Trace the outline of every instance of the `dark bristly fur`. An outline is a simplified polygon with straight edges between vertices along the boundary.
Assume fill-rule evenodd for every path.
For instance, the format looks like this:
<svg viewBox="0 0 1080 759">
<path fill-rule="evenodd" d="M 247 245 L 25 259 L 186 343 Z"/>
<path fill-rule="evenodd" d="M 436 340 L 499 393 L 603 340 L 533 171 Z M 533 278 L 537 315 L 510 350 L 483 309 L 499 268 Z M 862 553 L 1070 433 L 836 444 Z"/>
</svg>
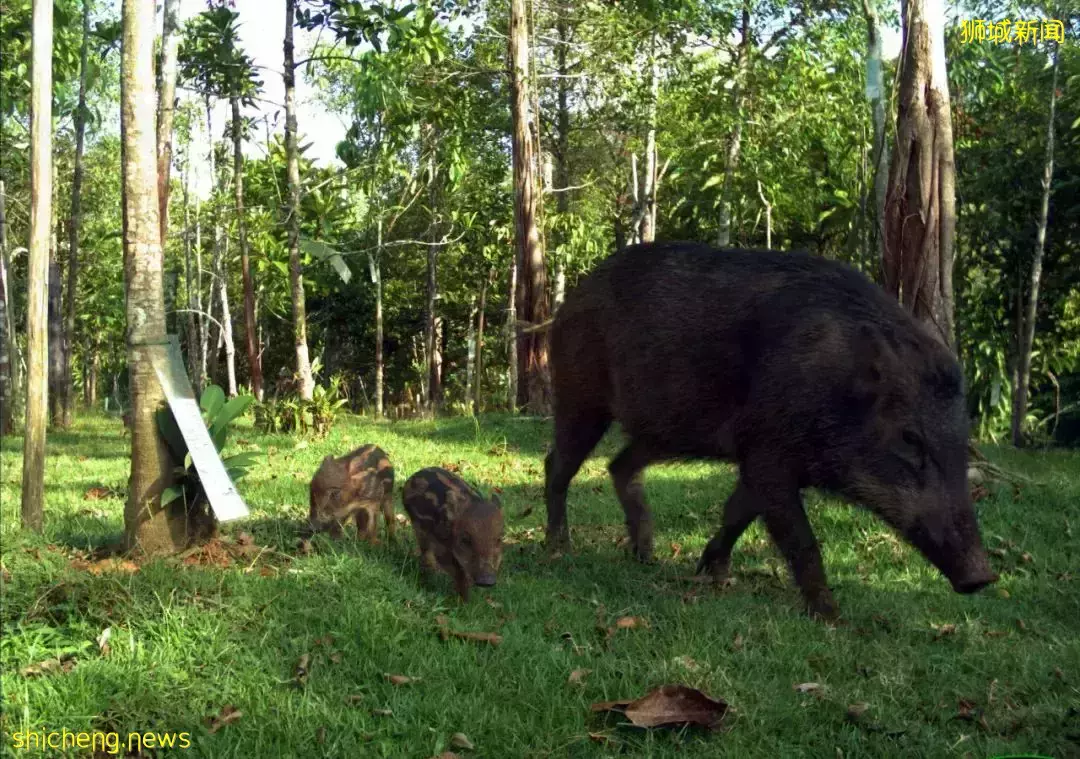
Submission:
<svg viewBox="0 0 1080 759">
<path fill-rule="evenodd" d="M 740 466 L 740 480 L 726 504 L 723 527 L 705 549 L 698 569 L 724 577 L 736 539 L 759 515 L 787 560 L 813 614 L 835 615 L 818 546 L 802 506 L 800 490 L 811 486 L 829 490 L 871 509 L 912 543 L 948 577 L 957 591 L 971 592 L 995 580 L 983 549 L 966 482 L 968 429 L 960 369 L 954 357 L 880 288 L 846 265 L 800 254 L 761 250 L 714 249 L 695 243 L 634 245 L 607 259 L 569 294 L 551 326 L 550 357 L 554 396 L 555 440 L 545 464 L 549 547 L 562 551 L 569 543 L 565 498 L 569 483 L 612 421 L 618 421 L 630 440 L 609 466 L 637 557 L 647 561 L 652 553 L 653 520 L 643 497 L 641 472 L 650 463 L 673 458 L 734 459 Z"/>
</svg>

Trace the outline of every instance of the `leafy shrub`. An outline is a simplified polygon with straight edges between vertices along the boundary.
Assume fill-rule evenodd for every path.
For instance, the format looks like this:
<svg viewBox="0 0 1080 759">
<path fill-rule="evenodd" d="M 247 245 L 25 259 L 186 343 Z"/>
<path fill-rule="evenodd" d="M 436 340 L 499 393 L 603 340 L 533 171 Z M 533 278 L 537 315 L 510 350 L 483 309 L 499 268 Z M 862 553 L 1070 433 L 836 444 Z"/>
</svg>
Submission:
<svg viewBox="0 0 1080 759">
<path fill-rule="evenodd" d="M 327 389 L 321 386 L 315 386 L 311 401 L 306 401 L 296 396 L 290 396 L 268 400 L 256 405 L 254 415 L 256 428 L 265 433 L 295 434 L 320 438 L 324 437 L 329 433 L 337 413 L 348 400 L 340 397 L 337 388 Z"/>
</svg>

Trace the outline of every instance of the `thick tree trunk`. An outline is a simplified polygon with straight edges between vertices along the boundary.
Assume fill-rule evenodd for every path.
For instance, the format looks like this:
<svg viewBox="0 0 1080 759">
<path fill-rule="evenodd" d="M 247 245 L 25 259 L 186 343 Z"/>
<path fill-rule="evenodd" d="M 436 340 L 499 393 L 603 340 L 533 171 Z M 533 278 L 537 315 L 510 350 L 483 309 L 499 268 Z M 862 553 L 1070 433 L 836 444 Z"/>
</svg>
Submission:
<svg viewBox="0 0 1080 759">
<path fill-rule="evenodd" d="M 67 280 L 64 325 L 64 346 L 61 406 L 61 426 L 65 428 L 72 426 L 75 397 L 73 371 L 74 357 L 79 241 L 81 230 L 81 192 L 84 173 L 84 147 L 85 143 L 87 74 L 90 28 L 90 0 L 83 0 L 83 10 L 78 102 L 74 118 L 74 124 L 76 140 L 70 214 L 68 222 L 69 247 L 68 251 Z"/>
<path fill-rule="evenodd" d="M 733 191 L 734 175 L 737 168 L 740 155 L 743 124 L 742 112 L 745 106 L 750 62 L 750 48 L 751 38 L 749 5 L 743 4 L 741 19 L 741 37 L 737 55 L 735 78 L 732 95 L 735 117 L 735 124 L 728 141 L 722 189 L 718 229 L 717 244 L 722 247 L 730 244 L 732 209 L 731 197 Z"/>
<path fill-rule="evenodd" d="M 188 533 L 182 499 L 163 509 L 160 502 L 162 491 L 172 483 L 174 462 L 158 429 L 155 414 L 166 402 L 151 361 L 154 353 L 164 351 L 166 328 L 157 185 L 153 79 L 154 4 L 137 0 L 123 0 L 123 36 L 121 84 L 124 204 L 123 209 L 125 276 L 127 295 L 127 352 L 130 377 L 132 454 L 128 498 L 125 510 L 125 540 L 127 547 L 151 555 L 174 553 L 187 545 Z"/>
<path fill-rule="evenodd" d="M 1049 201 L 1053 176 L 1055 132 L 1054 122 L 1056 109 L 1058 73 L 1060 50 L 1055 48 L 1053 64 L 1044 170 L 1042 181 L 1042 195 L 1035 250 L 1032 261 L 1026 306 L 1020 334 L 1018 379 L 1014 389 L 1013 415 L 1011 432 L 1014 446 L 1020 447 L 1024 445 L 1024 422 L 1027 412 L 1032 352 L 1038 307 L 1038 301 L 1048 224 Z M 1022 299 L 1023 294 L 1021 289 L 1017 297 Z"/>
<path fill-rule="evenodd" d="M 14 430 L 14 405 L 17 389 L 15 370 L 17 363 L 14 347 L 14 330 L 11 322 L 8 275 L 7 232 L 5 183 L 0 179 L 0 435 L 11 434 Z"/>
<path fill-rule="evenodd" d="M 22 527 L 40 533 L 43 525 L 45 442 L 48 396 L 47 357 L 47 300 L 49 247 L 52 212 L 52 83 L 53 3 L 49 0 L 34 0 L 32 15 L 30 131 L 31 135 L 31 213 L 27 292 L 27 377 L 21 513 Z"/>
<path fill-rule="evenodd" d="M 179 42 L 177 12 L 179 0 L 164 0 L 163 13 L 163 27 L 156 88 L 157 93 L 156 148 L 160 235 L 160 243 L 163 255 L 169 223 L 170 176 L 172 156 L 172 145 Z"/>
<path fill-rule="evenodd" d="M 529 45 L 525 0 L 511 0 L 510 57 L 512 90 L 512 138 L 515 232 L 515 245 L 518 274 L 516 303 L 518 320 L 538 324 L 547 319 L 549 311 L 545 264 L 536 217 L 536 182 L 533 149 L 528 120 Z M 522 333 L 517 331 L 517 353 L 518 373 L 517 404 L 535 414 L 546 414 L 550 404 L 546 332 Z"/>
<path fill-rule="evenodd" d="M 382 220 L 380 217 L 377 221 L 377 245 L 375 255 L 369 254 L 369 265 L 371 278 L 375 289 L 375 410 L 377 419 L 383 418 L 384 412 L 384 393 L 383 310 L 381 267 L 383 240 Z"/>
<path fill-rule="evenodd" d="M 507 310 L 505 329 L 506 346 L 508 362 L 507 386 L 508 390 L 507 406 L 512 413 L 517 407 L 519 379 L 518 368 L 517 329 L 516 324 L 517 318 L 516 295 L 517 291 L 518 267 L 516 252 L 511 258 L 508 281 Z"/>
<path fill-rule="evenodd" d="M 944 24 L 941 0 L 903 0 L 903 70 L 898 97 L 897 142 L 891 164 L 885 211 L 885 257 L 883 263 L 883 279 L 886 290 L 897 296 L 903 306 L 917 318 L 926 323 L 945 345 L 954 348 L 952 268 L 955 225 L 955 174 L 951 120 L 943 38 Z"/>
<path fill-rule="evenodd" d="M 867 36 L 868 42 L 866 94 L 872 109 L 873 136 L 871 149 L 874 193 L 873 221 L 870 241 L 879 261 L 885 261 L 883 226 L 885 215 L 885 205 L 889 179 L 890 152 L 886 134 L 885 96 L 881 40 L 882 26 L 874 6 L 875 0 L 863 0 L 863 9 L 867 24 Z"/>
<path fill-rule="evenodd" d="M 483 281 L 481 288 L 478 311 L 478 318 L 476 338 L 476 349 L 474 377 L 475 375 L 474 393 L 472 401 L 473 405 L 473 413 L 477 415 L 481 413 L 483 378 L 483 348 L 486 301 L 488 289 L 495 278 L 496 271 L 493 267 L 490 271 L 487 279 Z"/>
<path fill-rule="evenodd" d="M 299 250 L 299 218 L 300 196 L 299 164 L 297 146 L 297 128 L 295 100 L 295 76 L 293 34 L 293 26 L 296 0 L 285 0 L 286 24 L 284 40 L 284 77 L 286 121 L 285 133 L 288 191 L 287 198 L 288 236 L 294 341 L 301 397 L 310 401 L 314 387 L 308 351 L 306 321 L 306 308 Z"/>
<path fill-rule="evenodd" d="M 243 191 L 244 173 L 244 165 L 242 151 L 242 126 L 239 97 L 234 95 L 230 100 L 232 115 L 232 128 L 234 171 L 234 193 L 237 222 L 238 240 L 240 248 L 245 320 L 245 341 L 253 393 L 257 400 L 262 401 L 263 397 L 261 357 L 257 337 L 254 286 L 251 272 Z"/>
</svg>

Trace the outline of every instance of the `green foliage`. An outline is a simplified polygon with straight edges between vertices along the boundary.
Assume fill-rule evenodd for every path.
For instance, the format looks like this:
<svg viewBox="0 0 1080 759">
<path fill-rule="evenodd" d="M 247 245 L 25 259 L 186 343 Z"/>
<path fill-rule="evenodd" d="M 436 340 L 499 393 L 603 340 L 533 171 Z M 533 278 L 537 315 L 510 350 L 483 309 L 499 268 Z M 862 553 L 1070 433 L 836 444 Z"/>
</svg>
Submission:
<svg viewBox="0 0 1080 759">
<path fill-rule="evenodd" d="M 185 462 L 174 470 L 176 477 L 174 485 L 162 493 L 162 504 L 166 505 L 182 496 L 189 508 L 206 501 L 206 495 L 184 439 L 170 409 L 164 408 L 156 412 L 159 431 L 169 448 L 174 460 Z M 232 424 L 245 413 L 254 401 L 254 396 L 240 395 L 226 401 L 224 391 L 218 385 L 210 385 L 203 391 L 199 405 L 211 439 L 220 455 L 225 447 L 228 432 Z M 235 481 L 243 477 L 251 467 L 259 461 L 262 454 L 256 451 L 248 451 L 222 458 L 222 461 L 229 476 Z"/>
<path fill-rule="evenodd" d="M 348 399 L 341 397 L 340 387 L 335 384 L 328 389 L 320 385 L 314 387 L 312 400 L 305 400 L 297 395 L 289 395 L 284 397 L 269 399 L 255 406 L 254 421 L 256 429 L 267 434 L 292 434 L 319 439 L 326 437 L 342 407 L 346 405 Z"/>
</svg>

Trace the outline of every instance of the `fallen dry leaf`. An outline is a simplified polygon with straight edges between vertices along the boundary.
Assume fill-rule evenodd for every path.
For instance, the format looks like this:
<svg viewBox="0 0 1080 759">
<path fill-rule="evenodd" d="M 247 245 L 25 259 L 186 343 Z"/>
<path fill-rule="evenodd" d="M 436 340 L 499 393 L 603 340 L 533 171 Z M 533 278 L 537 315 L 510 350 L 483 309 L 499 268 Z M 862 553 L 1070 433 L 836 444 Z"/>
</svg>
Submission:
<svg viewBox="0 0 1080 759">
<path fill-rule="evenodd" d="M 794 684 L 793 688 L 796 692 L 803 693 L 810 693 L 819 694 L 824 691 L 824 687 L 822 684 L 814 682 L 806 682 L 804 683 Z"/>
<path fill-rule="evenodd" d="M 446 627 L 449 623 L 449 619 L 445 614 L 440 614 L 435 617 L 435 623 L 440 627 Z"/>
<path fill-rule="evenodd" d="M 851 721 L 857 721 L 866 713 L 869 708 L 869 704 L 864 702 L 859 702 L 849 705 L 847 712 L 847 718 Z"/>
<path fill-rule="evenodd" d="M 317 729 L 315 738 L 318 745 L 321 745 L 325 743 L 326 733 L 326 729 L 323 725 Z"/>
<path fill-rule="evenodd" d="M 396 686 L 406 685 L 419 682 L 421 678 L 412 677 L 404 675 L 397 675 L 384 673 L 384 678 L 392 684 Z"/>
<path fill-rule="evenodd" d="M 976 485 L 971 491 L 971 498 L 974 503 L 982 500 L 989 496 L 990 494 L 988 489 L 982 485 Z"/>
<path fill-rule="evenodd" d="M 343 657 L 342 653 L 338 651 L 333 651 L 329 656 L 329 660 L 334 664 L 339 664 L 343 661 Z"/>
<path fill-rule="evenodd" d="M 1054 676 L 1060 680 L 1064 680 L 1064 674 L 1060 667 L 1054 667 Z"/>
<path fill-rule="evenodd" d="M 110 649 L 108 642 L 111 636 L 112 630 L 111 626 L 105 628 L 96 640 L 97 645 L 102 656 L 105 657 L 109 655 Z"/>
<path fill-rule="evenodd" d="M 89 500 L 99 500 L 107 498 L 110 496 L 112 492 L 110 488 L 100 486 L 96 486 L 87 490 L 84 495 L 84 499 Z"/>
<path fill-rule="evenodd" d="M 684 656 L 674 657 L 673 662 L 690 671 L 695 671 L 701 668 L 699 664 L 689 656 L 683 655 Z"/>
<path fill-rule="evenodd" d="M 567 682 L 571 684 L 579 685 L 583 683 L 585 677 L 593 671 L 590 669 L 576 669 L 571 672 Z"/>
<path fill-rule="evenodd" d="M 473 750 L 475 747 L 466 735 L 460 732 L 457 732 L 452 735 L 450 739 L 450 744 L 455 748 L 466 750 Z"/>
<path fill-rule="evenodd" d="M 370 713 L 374 716 L 389 717 L 393 716 L 392 710 L 388 709 L 372 709 Z"/>
<path fill-rule="evenodd" d="M 460 755 L 450 751 L 446 751 L 431 759 L 460 759 Z"/>
<path fill-rule="evenodd" d="M 276 572 L 273 567 L 266 565 L 262 565 L 259 569 L 259 575 L 262 577 L 271 577 L 276 575 Z"/>
<path fill-rule="evenodd" d="M 306 683 L 308 676 L 308 670 L 310 663 L 310 655 L 306 653 L 300 657 L 295 669 L 294 680 L 298 685 L 303 685 Z"/>
<path fill-rule="evenodd" d="M 490 597 L 485 597 L 485 602 L 492 608 L 496 610 L 500 610 L 503 608 L 503 604 L 494 600 Z"/>
<path fill-rule="evenodd" d="M 733 639 L 732 646 L 734 650 L 742 650 L 744 646 L 744 639 L 741 633 L 737 633 Z"/>
<path fill-rule="evenodd" d="M 1017 628 L 1022 632 L 1027 630 L 1026 623 L 1021 619 L 1017 619 L 1016 624 Z"/>
<path fill-rule="evenodd" d="M 533 513 L 534 508 L 531 504 L 527 506 L 521 511 L 517 514 L 516 519 L 523 519 L 529 516 Z"/>
<path fill-rule="evenodd" d="M 76 661 L 73 656 L 68 655 L 60 658 L 54 658 L 42 661 L 22 669 L 19 673 L 24 677 L 32 677 L 50 674 L 58 671 L 64 673 L 68 673 L 74 668 Z"/>
<path fill-rule="evenodd" d="M 964 699 L 960 699 L 958 702 L 958 711 L 955 719 L 970 720 L 974 720 L 977 711 L 974 703 Z"/>
<path fill-rule="evenodd" d="M 1004 588 L 997 588 L 997 594 L 999 598 L 1006 599 L 1010 598 L 1010 594 L 1008 590 Z"/>
<path fill-rule="evenodd" d="M 617 743 L 609 734 L 591 732 L 587 734 L 591 741 L 604 744 Z"/>
<path fill-rule="evenodd" d="M 440 637 L 445 641 L 451 637 L 483 643 L 485 642 L 495 646 L 501 644 L 503 637 L 495 633 L 471 632 L 464 632 L 452 631 L 445 627 L 441 627 L 439 631 Z"/>
<path fill-rule="evenodd" d="M 670 545 L 672 552 L 673 552 L 672 559 L 678 559 L 682 551 L 682 545 L 676 542 L 672 542 Z"/>
<path fill-rule="evenodd" d="M 1020 559 L 1022 563 L 1033 563 L 1033 558 L 1031 554 L 1027 552 L 1021 554 Z"/>
<path fill-rule="evenodd" d="M 933 640 L 938 640 L 946 636 L 955 634 L 957 628 L 955 624 L 949 623 L 951 624 L 937 625 L 930 625 L 935 631 L 935 635 L 933 636 Z"/>
<path fill-rule="evenodd" d="M 615 627 L 618 629 L 627 629 L 648 628 L 649 624 L 646 619 L 639 617 L 624 616 L 619 618 L 616 622 Z"/>
<path fill-rule="evenodd" d="M 311 554 L 312 550 L 312 545 L 310 540 L 301 538 L 299 541 L 297 551 L 301 555 L 307 555 Z"/>
<path fill-rule="evenodd" d="M 985 637 L 989 637 L 994 638 L 1007 636 L 1008 632 L 1007 631 L 997 630 L 987 630 L 983 633 Z"/>
<path fill-rule="evenodd" d="M 351 694 L 345 698 L 345 703 L 348 705 L 354 705 L 364 700 L 364 694 Z"/>
<path fill-rule="evenodd" d="M 212 734 L 229 724 L 236 721 L 242 717 L 243 713 L 235 707 L 231 705 L 224 705 L 221 710 L 220 713 L 209 718 L 207 722 L 209 732 Z"/>
<path fill-rule="evenodd" d="M 728 706 L 725 702 L 712 699 L 696 689 L 680 684 L 660 686 L 643 697 L 633 701 L 602 702 L 591 706 L 591 711 L 622 711 L 633 724 L 642 727 L 650 727 L 685 725 L 697 725 L 710 729 L 714 728 L 727 712 Z"/>
</svg>

